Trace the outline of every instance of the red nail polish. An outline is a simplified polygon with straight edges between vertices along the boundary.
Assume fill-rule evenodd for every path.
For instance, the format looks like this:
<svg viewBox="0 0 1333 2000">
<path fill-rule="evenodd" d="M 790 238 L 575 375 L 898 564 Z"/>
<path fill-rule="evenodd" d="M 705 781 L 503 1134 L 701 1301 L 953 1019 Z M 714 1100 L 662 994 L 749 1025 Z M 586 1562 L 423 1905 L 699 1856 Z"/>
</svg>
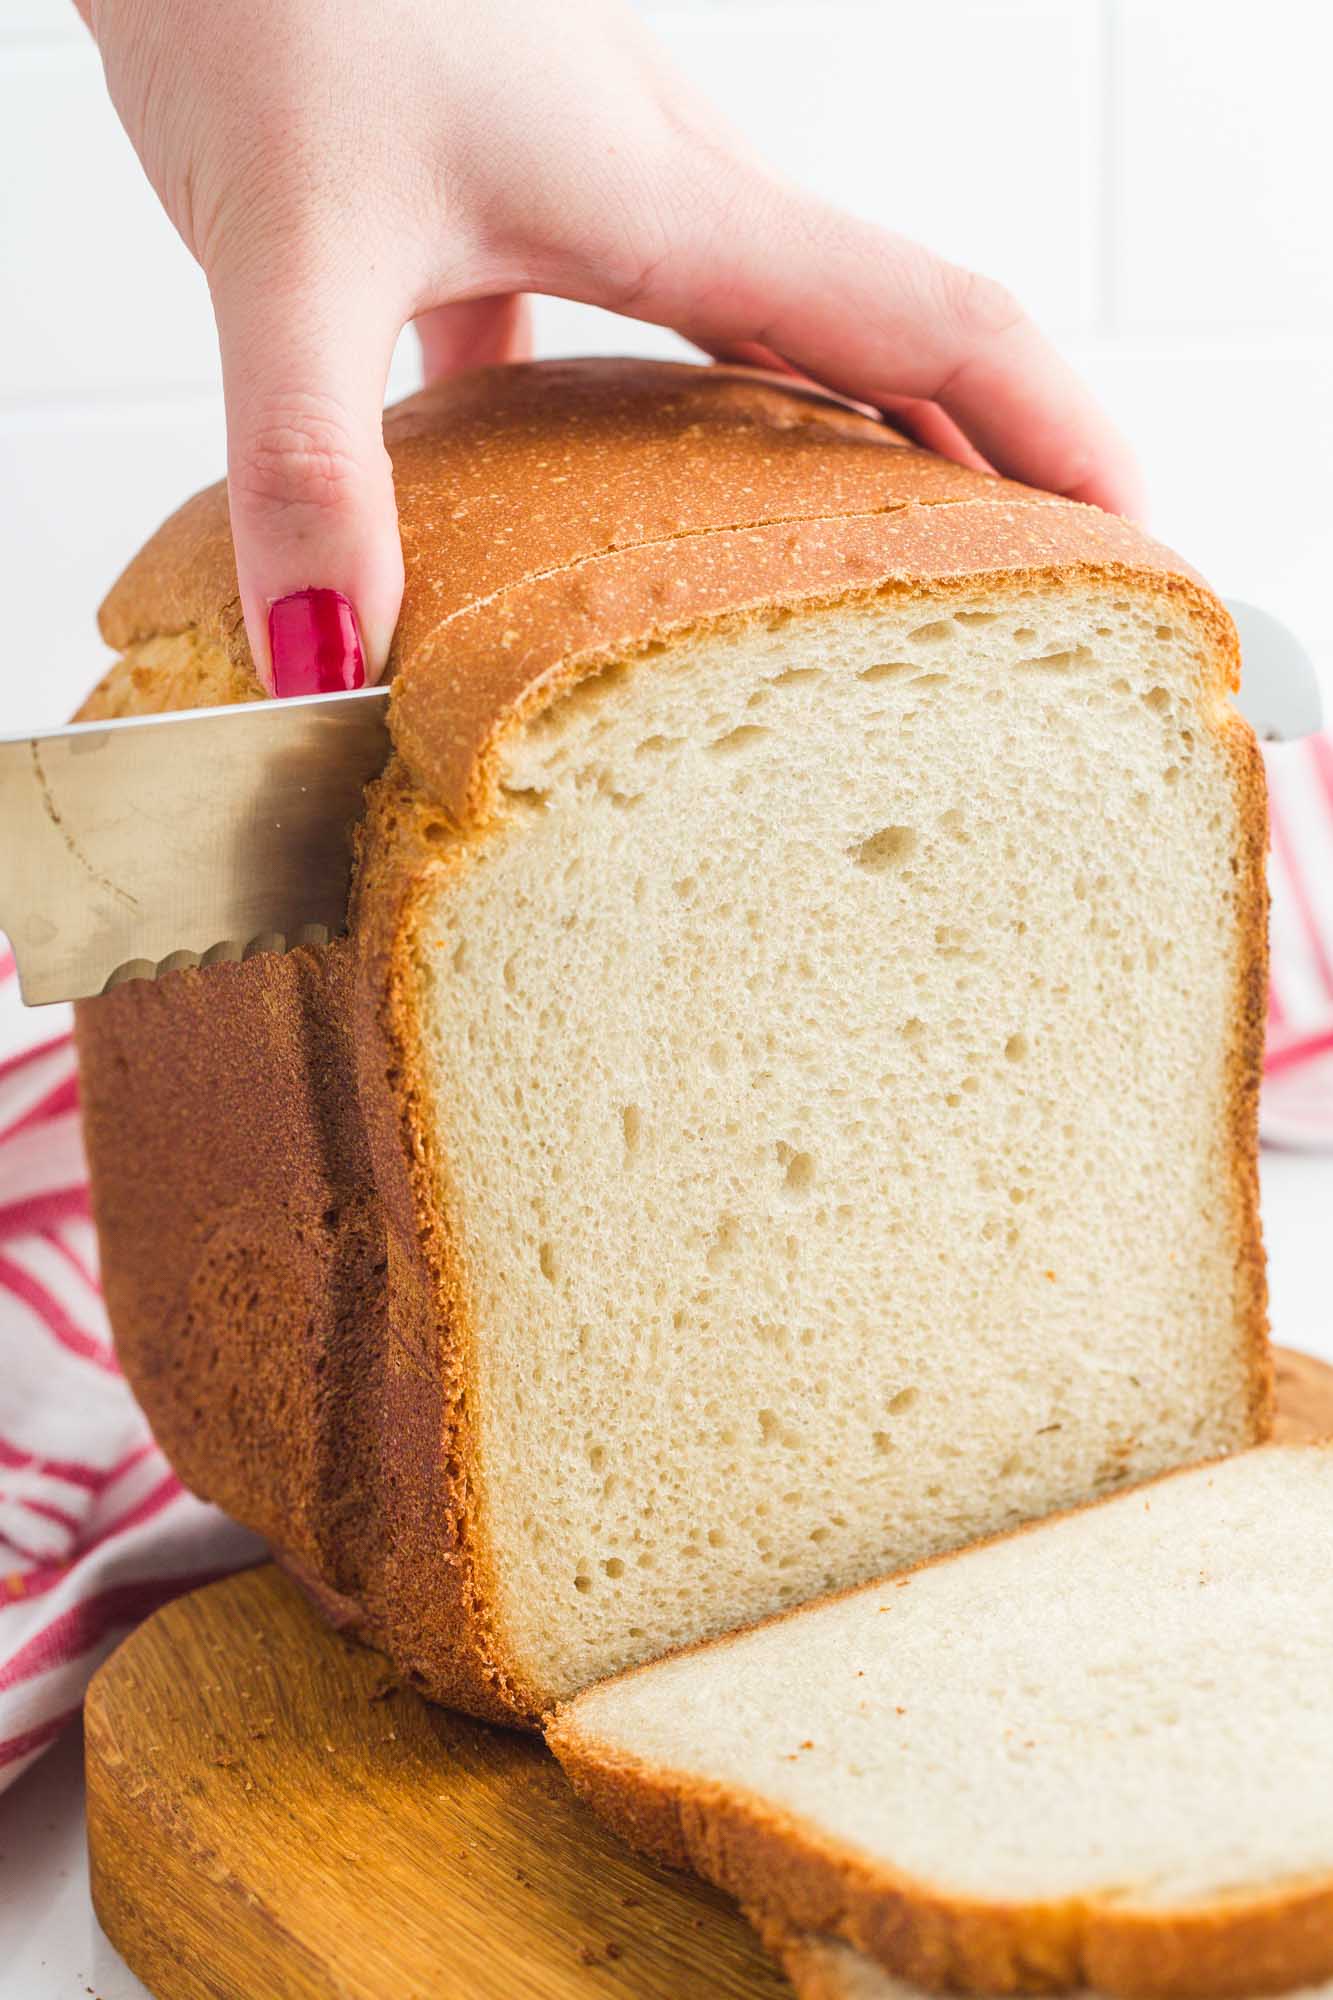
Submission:
<svg viewBox="0 0 1333 2000">
<path fill-rule="evenodd" d="M 361 687 L 365 680 L 364 660 L 352 605 L 343 593 L 329 588 L 309 588 L 272 601 L 269 612 L 269 643 L 275 696 L 286 697 L 345 691 Z"/>
</svg>

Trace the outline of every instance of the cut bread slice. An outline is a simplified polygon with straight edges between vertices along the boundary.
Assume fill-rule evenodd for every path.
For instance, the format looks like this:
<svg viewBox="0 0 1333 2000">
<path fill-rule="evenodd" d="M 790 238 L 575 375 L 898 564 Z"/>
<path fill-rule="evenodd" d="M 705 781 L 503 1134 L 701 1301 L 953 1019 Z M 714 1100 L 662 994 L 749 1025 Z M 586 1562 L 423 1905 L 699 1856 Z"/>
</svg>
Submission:
<svg viewBox="0 0 1333 2000">
<path fill-rule="evenodd" d="M 639 1670 L 587 1691 L 553 1718 L 548 1738 L 576 1785 L 631 1841 L 699 1871 L 791 1931 L 850 1944 L 887 1972 L 927 1986 L 994 1992 L 1090 1987 L 1120 1995 L 1252 1995 L 1333 1976 L 1333 1447 L 1270 1446 L 1170 1477 Z"/>
<path fill-rule="evenodd" d="M 408 579 L 393 661 L 393 763 L 363 822 L 351 934 L 328 948 L 122 985 L 80 1012 L 84 1105 L 108 1300 L 123 1366 L 182 1478 L 270 1538 L 330 1612 L 392 1654 L 426 1691 L 489 1716 L 526 1719 L 619 1666 L 1264 1433 L 1269 1391 L 1254 1155 L 1264 982 L 1264 794 L 1257 745 L 1227 699 L 1237 654 L 1226 614 L 1190 571 L 1126 522 L 935 459 L 817 392 L 735 371 L 602 361 L 490 370 L 437 387 L 387 415 Z M 254 693 L 220 488 L 168 521 L 109 597 L 102 625 L 122 656 L 86 713 L 107 715 Z"/>
</svg>

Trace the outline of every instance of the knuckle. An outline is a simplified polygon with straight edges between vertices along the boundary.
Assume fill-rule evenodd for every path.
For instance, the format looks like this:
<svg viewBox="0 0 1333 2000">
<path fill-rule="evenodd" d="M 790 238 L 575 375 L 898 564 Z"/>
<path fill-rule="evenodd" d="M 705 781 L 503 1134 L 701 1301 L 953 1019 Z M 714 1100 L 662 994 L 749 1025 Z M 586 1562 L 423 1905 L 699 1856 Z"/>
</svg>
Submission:
<svg viewBox="0 0 1333 2000">
<path fill-rule="evenodd" d="M 969 344 L 988 342 L 1007 334 L 1026 320 L 1025 310 L 1006 286 L 985 274 L 942 261 L 935 268 L 935 282 L 945 314 L 958 335 Z"/>
<path fill-rule="evenodd" d="M 636 205 L 633 230 L 624 243 L 616 284 L 616 308 L 631 315 L 644 308 L 650 317 L 712 322 L 720 309 L 724 319 L 749 320 L 752 310 L 743 271 L 744 259 L 731 254 L 731 246 L 742 244 L 769 223 L 766 207 L 776 206 L 763 180 L 715 136 L 688 167 L 659 180 Z"/>
<path fill-rule="evenodd" d="M 667 296 L 674 246 L 665 241 L 625 246 L 616 256 L 605 259 L 603 267 L 607 272 L 608 290 L 616 311 L 633 318 Z"/>
<path fill-rule="evenodd" d="M 303 509 L 326 511 L 338 508 L 364 481 L 362 458 L 354 446 L 346 418 L 331 400 L 306 394 L 279 398 L 252 415 L 245 432 L 242 452 L 230 478 L 232 497 L 251 513 L 267 516 Z"/>
<path fill-rule="evenodd" d="M 632 317 L 639 313 L 656 318 L 687 310 L 690 288 L 711 238 L 725 225 L 724 188 L 736 199 L 736 176 L 726 171 L 716 141 L 702 139 L 694 153 L 687 144 L 685 130 L 660 117 L 657 127 L 630 147 L 590 164 L 585 199 L 548 214 L 535 238 L 546 256 L 577 275 L 577 282 L 595 291 L 601 304 Z"/>
</svg>

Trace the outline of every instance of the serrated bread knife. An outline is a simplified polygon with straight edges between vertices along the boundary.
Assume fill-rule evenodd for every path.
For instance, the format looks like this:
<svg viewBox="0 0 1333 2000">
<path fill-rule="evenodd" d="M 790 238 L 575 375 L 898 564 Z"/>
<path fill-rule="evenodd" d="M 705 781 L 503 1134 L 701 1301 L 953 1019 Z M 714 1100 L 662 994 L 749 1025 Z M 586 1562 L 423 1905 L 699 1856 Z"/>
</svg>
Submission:
<svg viewBox="0 0 1333 2000">
<path fill-rule="evenodd" d="M 387 688 L 77 725 L 42 734 L 0 739 L 0 929 L 9 935 L 27 1005 L 95 996 L 121 980 L 321 941 L 345 929 L 350 868 L 349 830 L 360 813 L 363 789 L 388 760 Z M 1312 662 L 1285 625 L 1257 607 L 1231 602 L 1246 662 L 1240 706 L 1260 736 L 1271 741 L 1311 733 L 1322 720 L 1319 689 Z"/>
<path fill-rule="evenodd" d="M 119 979 L 323 940 L 345 928 L 351 856 L 348 831 L 360 813 L 363 789 L 388 761 L 387 687 L 77 725 L 40 735 L 0 739 L 0 922 L 16 957 L 23 1000 L 30 1005 L 97 995 Z"/>
</svg>

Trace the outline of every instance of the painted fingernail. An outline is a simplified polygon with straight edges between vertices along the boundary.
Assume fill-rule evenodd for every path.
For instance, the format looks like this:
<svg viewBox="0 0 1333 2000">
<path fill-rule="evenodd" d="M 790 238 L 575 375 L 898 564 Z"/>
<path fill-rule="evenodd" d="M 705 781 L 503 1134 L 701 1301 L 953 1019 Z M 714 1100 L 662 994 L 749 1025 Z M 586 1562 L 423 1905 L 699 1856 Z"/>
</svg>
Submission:
<svg viewBox="0 0 1333 2000">
<path fill-rule="evenodd" d="M 273 601 L 269 610 L 269 636 L 274 692 L 279 698 L 350 690 L 363 686 L 365 679 L 363 652 L 351 603 L 340 591 L 326 588 L 308 588 Z"/>
</svg>

